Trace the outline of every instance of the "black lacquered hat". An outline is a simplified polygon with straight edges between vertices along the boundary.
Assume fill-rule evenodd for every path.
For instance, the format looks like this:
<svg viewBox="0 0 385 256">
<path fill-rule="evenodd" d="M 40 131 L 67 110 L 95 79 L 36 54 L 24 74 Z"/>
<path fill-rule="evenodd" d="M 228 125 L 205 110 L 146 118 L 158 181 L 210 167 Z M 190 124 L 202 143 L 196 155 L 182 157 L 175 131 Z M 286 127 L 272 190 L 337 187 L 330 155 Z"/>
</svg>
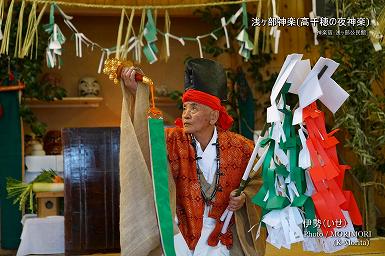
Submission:
<svg viewBox="0 0 385 256">
<path fill-rule="evenodd" d="M 192 89 L 201 91 L 217 97 L 222 101 L 227 100 L 227 83 L 226 72 L 221 64 L 212 60 L 201 58 L 195 58 L 187 61 L 185 67 L 185 82 L 184 86 L 185 90 Z"/>
</svg>

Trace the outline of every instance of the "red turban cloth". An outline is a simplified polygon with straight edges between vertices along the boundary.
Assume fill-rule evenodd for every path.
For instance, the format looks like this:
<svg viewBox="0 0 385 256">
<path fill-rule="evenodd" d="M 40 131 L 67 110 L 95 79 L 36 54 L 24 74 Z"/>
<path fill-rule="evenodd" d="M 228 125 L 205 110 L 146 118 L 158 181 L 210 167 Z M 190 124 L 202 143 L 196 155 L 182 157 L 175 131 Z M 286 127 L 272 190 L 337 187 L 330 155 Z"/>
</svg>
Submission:
<svg viewBox="0 0 385 256">
<path fill-rule="evenodd" d="M 219 112 L 219 117 L 217 123 L 217 125 L 221 128 L 225 130 L 229 129 L 232 125 L 233 123 L 233 119 L 227 112 L 225 107 L 221 105 L 221 102 L 219 98 L 215 96 L 210 95 L 210 94 L 199 91 L 200 90 L 189 89 L 183 94 L 182 99 L 182 103 L 187 102 L 189 101 L 199 103 L 207 106 L 213 109 L 214 110 L 218 110 Z M 175 122 L 176 126 L 182 127 L 182 122 L 180 118 L 178 118 Z"/>
</svg>

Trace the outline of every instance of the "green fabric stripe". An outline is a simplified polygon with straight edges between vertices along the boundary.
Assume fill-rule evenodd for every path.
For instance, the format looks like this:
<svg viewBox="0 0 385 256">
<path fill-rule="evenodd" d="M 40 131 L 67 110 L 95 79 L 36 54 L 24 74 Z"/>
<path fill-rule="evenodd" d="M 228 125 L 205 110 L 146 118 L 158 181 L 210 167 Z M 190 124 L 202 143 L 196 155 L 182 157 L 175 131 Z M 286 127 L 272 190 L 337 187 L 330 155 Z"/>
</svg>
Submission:
<svg viewBox="0 0 385 256">
<path fill-rule="evenodd" d="M 167 158 L 163 119 L 152 119 L 148 119 L 150 143 L 152 173 L 156 207 L 159 227 L 163 251 L 166 256 L 175 256 L 173 227 L 173 221 L 170 206 L 170 199 L 168 179 L 168 165 Z"/>
<path fill-rule="evenodd" d="M 11 199 L 6 199 L 7 195 L 6 188 L 6 178 L 11 177 L 21 181 L 22 177 L 22 161 L 21 138 L 21 130 L 19 112 L 18 92 L 13 91 L 11 92 L 0 92 L 0 103 L 3 107 L 4 113 L 2 117 L 0 117 L 0 194 L 1 228 L 1 248 L 8 249 L 16 249 L 20 242 L 20 236 L 22 227 L 20 222 L 21 218 L 21 213 L 18 209 L 18 205 L 13 205 Z"/>
</svg>

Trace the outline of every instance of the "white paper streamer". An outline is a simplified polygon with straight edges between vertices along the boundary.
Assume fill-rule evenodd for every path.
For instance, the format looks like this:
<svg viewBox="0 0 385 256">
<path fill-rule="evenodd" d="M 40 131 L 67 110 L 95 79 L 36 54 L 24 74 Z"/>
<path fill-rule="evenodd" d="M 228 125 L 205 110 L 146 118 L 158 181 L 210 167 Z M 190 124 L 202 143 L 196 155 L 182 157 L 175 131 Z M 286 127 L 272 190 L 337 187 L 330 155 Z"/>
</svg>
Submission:
<svg viewBox="0 0 385 256">
<path fill-rule="evenodd" d="M 288 166 L 288 158 L 284 151 L 279 147 L 279 140 L 277 141 L 275 141 L 274 153 L 282 164 L 286 166 L 287 164 Z M 280 137 L 282 137 L 281 135 Z"/>
<path fill-rule="evenodd" d="M 67 19 L 65 19 L 64 22 L 70 29 L 71 30 L 75 33 L 78 33 L 78 31 L 74 25 Z"/>
<path fill-rule="evenodd" d="M 309 151 L 307 147 L 306 140 L 304 133 L 302 128 L 301 128 L 297 130 L 299 131 L 298 132 L 300 139 L 302 147 L 302 148 L 299 153 L 298 164 L 298 166 L 304 169 L 306 169 L 310 167 L 311 165 L 311 160 Z"/>
<path fill-rule="evenodd" d="M 230 46 L 228 34 L 226 26 L 227 25 L 226 22 L 225 17 L 222 17 L 221 19 L 221 23 L 225 33 L 226 43 L 226 47 L 229 48 L 230 48 Z"/>
<path fill-rule="evenodd" d="M 242 7 L 233 15 L 232 16 L 230 20 L 232 24 L 235 24 L 236 21 L 240 15 L 241 14 L 242 14 L 243 9 Z"/>
<path fill-rule="evenodd" d="M 198 43 L 199 50 L 200 56 L 200 58 L 203 58 L 202 46 L 201 45 L 200 38 L 202 37 L 198 36 L 197 35 L 196 39 Z"/>
<path fill-rule="evenodd" d="M 271 106 L 267 109 L 267 122 L 270 123 L 278 121 L 281 121 L 282 116 L 280 111 L 278 111 L 276 100 L 283 86 L 293 69 L 297 62 L 301 59 L 303 55 L 301 54 L 292 54 L 287 56 L 278 76 L 276 81 L 273 87 L 270 99 Z"/>
<path fill-rule="evenodd" d="M 264 216 L 262 220 L 266 225 L 268 232 L 268 237 L 266 241 L 274 246 L 279 249 L 282 247 L 290 249 L 292 243 L 303 241 L 304 239 L 301 228 L 303 219 L 297 207 L 291 207 L 289 206 L 285 208 L 280 210 L 273 210 Z"/>
<path fill-rule="evenodd" d="M 76 56 L 82 58 L 82 47 L 83 37 L 83 33 L 75 33 L 75 37 L 76 51 Z"/>
<path fill-rule="evenodd" d="M 73 19 L 73 17 L 65 14 L 59 6 L 60 5 L 55 5 L 55 8 L 58 10 L 65 20 L 69 20 Z"/>
<path fill-rule="evenodd" d="M 126 54 L 130 52 L 136 45 L 137 43 L 138 45 L 138 39 L 134 36 L 130 38 L 127 43 L 129 44 L 129 47 L 127 47 Z"/>
<path fill-rule="evenodd" d="M 168 33 L 169 37 L 174 39 L 178 41 L 184 46 L 185 44 L 185 42 L 183 38 L 182 37 L 178 37 L 172 34 Z"/>
<path fill-rule="evenodd" d="M 105 54 L 106 54 L 105 50 L 102 50 L 102 54 L 99 62 L 98 71 L 99 75 L 101 73 L 104 61 Z"/>
<path fill-rule="evenodd" d="M 302 122 L 302 110 L 307 106 L 318 99 L 332 112 L 335 113 L 342 105 L 349 95 L 346 91 L 341 88 L 331 77 L 337 68 L 339 64 L 331 59 L 321 57 L 319 59 L 302 84 L 298 89 L 299 105 L 298 109 L 295 110 L 293 117 L 293 125 L 298 124 Z M 325 65 L 327 68 L 322 75 L 320 79 L 318 79 L 318 75 L 324 67 Z"/>
<path fill-rule="evenodd" d="M 308 170 L 305 170 L 306 189 L 306 192 L 305 190 L 304 195 L 308 196 L 312 196 L 315 190 L 315 188 L 310 176 L 310 174 Z"/>
<path fill-rule="evenodd" d="M 49 63 L 48 67 L 49 66 L 51 68 L 53 68 L 54 67 L 56 63 L 54 58 L 51 53 L 50 49 L 47 46 L 46 52 L 47 60 Z"/>
<path fill-rule="evenodd" d="M 268 151 L 268 147 L 266 147 L 266 148 L 262 155 L 253 168 L 253 169 L 255 172 L 258 171 L 258 170 L 262 165 Z"/>
</svg>

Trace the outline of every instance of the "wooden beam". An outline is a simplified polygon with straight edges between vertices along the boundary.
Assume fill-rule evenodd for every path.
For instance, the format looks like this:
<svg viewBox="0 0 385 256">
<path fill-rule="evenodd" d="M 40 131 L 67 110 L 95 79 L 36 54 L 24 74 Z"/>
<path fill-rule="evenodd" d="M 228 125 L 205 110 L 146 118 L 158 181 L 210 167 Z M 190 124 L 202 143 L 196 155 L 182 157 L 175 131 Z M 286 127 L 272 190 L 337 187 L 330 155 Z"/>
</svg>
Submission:
<svg viewBox="0 0 385 256">
<path fill-rule="evenodd" d="M 5 86 L 1 86 L 0 84 L 0 92 L 8 91 L 23 90 L 25 88 L 25 84 L 20 82 L 19 83 L 18 85 Z"/>
</svg>

